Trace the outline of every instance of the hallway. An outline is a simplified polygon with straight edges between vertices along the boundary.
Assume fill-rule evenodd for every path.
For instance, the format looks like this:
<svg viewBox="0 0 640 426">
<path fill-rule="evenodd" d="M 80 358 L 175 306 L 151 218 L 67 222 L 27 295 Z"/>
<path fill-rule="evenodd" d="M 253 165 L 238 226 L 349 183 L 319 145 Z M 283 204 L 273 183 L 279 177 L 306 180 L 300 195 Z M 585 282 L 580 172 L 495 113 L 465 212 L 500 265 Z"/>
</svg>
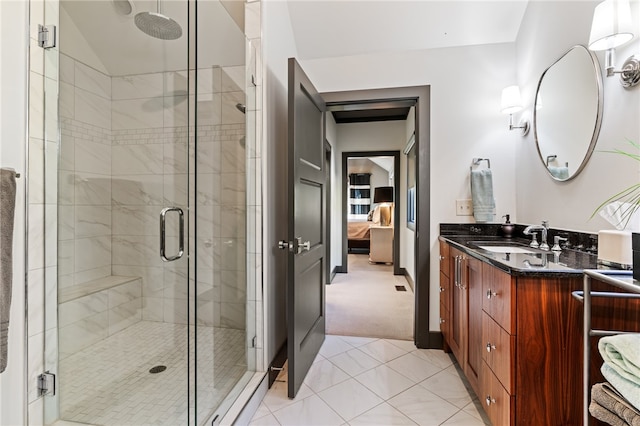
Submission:
<svg viewBox="0 0 640 426">
<path fill-rule="evenodd" d="M 348 274 L 336 274 L 331 284 L 326 286 L 326 334 L 386 338 L 402 340 L 413 340 L 414 316 L 414 294 L 404 276 L 394 276 L 392 264 L 369 264 L 367 254 L 348 254 Z M 397 291 L 396 286 L 402 287 L 406 291 Z"/>
<path fill-rule="evenodd" d="M 401 425 L 450 425 L 481 426 L 489 423 L 484 421 L 478 401 L 460 376 L 450 356 L 439 350 L 429 350 L 417 349 L 411 341 L 341 336 L 327 336 L 325 341 L 296 398 L 292 400 L 287 397 L 286 367 L 266 395 L 250 424 L 255 425 Z"/>
</svg>

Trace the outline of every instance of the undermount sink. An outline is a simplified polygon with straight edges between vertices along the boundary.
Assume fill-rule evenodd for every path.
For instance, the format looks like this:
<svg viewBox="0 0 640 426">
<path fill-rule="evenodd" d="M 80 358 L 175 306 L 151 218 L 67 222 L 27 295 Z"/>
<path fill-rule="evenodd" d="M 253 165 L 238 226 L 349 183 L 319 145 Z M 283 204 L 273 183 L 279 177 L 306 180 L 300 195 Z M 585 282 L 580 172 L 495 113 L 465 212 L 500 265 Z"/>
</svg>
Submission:
<svg viewBox="0 0 640 426">
<path fill-rule="evenodd" d="M 472 241 L 468 243 L 478 248 L 487 251 L 495 253 L 527 253 L 525 254 L 539 253 L 539 250 L 532 248 L 527 245 L 517 242 L 513 241 L 501 241 Z"/>
<path fill-rule="evenodd" d="M 478 245 L 478 248 L 491 252 L 498 253 L 509 253 L 513 254 L 518 253 L 538 253 L 533 249 L 532 249 L 516 245 L 515 246 L 511 245 L 503 245 L 499 246 L 495 245 L 491 245 L 487 246 L 483 245 Z"/>
</svg>

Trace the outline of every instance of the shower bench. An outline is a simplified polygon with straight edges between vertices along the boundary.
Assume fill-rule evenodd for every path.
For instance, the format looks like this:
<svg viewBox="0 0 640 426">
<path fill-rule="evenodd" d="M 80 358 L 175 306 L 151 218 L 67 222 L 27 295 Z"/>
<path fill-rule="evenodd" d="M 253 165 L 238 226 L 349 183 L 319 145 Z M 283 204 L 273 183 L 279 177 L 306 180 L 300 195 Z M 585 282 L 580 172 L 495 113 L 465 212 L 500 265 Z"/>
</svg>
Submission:
<svg viewBox="0 0 640 426">
<path fill-rule="evenodd" d="M 137 322 L 142 320 L 142 277 L 122 276 L 108 276 L 59 290 L 58 299 L 59 343 L 60 356 L 65 357 L 73 354 Z"/>
</svg>

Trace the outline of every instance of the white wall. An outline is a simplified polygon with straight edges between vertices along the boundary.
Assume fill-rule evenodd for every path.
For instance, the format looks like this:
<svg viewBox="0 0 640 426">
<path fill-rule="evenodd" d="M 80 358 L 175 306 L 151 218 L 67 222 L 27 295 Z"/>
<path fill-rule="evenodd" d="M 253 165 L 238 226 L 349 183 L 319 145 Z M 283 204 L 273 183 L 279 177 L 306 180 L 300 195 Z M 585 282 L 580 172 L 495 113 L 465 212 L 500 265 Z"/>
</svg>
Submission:
<svg viewBox="0 0 640 426">
<path fill-rule="evenodd" d="M 287 237 L 286 221 L 280 219 L 285 215 L 288 201 L 286 188 L 287 184 L 287 160 L 286 156 L 287 132 L 287 58 L 296 56 L 296 49 L 288 11 L 287 3 L 276 0 L 267 0 L 262 3 L 263 43 L 263 83 L 265 87 L 263 102 L 264 117 L 262 133 L 262 152 L 264 153 L 262 167 L 264 171 L 263 182 L 264 204 L 262 209 L 264 229 L 264 263 L 263 267 L 265 304 L 265 365 L 269 365 L 286 338 L 285 302 L 286 298 L 286 267 L 287 253 L 277 249 L 277 241 Z"/>
<path fill-rule="evenodd" d="M 26 424 L 25 411 L 26 393 L 24 376 L 26 355 L 25 350 L 25 225 L 25 192 L 27 179 L 26 158 L 26 126 L 27 84 L 28 25 L 28 15 L 29 3 L 22 1 L 1 1 L 0 6 L 0 166 L 12 168 L 21 173 L 21 177 L 17 182 L 17 188 L 13 248 L 13 279 L 8 342 L 8 367 L 0 376 L 0 425 L 13 425 Z"/>
<path fill-rule="evenodd" d="M 440 222 L 473 222 L 472 217 L 455 216 L 455 199 L 470 198 L 469 183 L 469 167 L 473 157 L 491 158 L 497 212 L 496 221 L 509 212 L 516 221 L 515 148 L 523 140 L 517 133 L 508 131 L 508 118 L 500 113 L 500 97 L 502 88 L 516 83 L 515 62 L 515 45 L 511 43 L 357 56 L 301 61 L 303 67 L 320 92 L 427 85 L 431 85 L 431 216 L 430 237 L 432 249 L 430 259 L 430 330 L 438 330 L 439 298 L 438 294 L 439 268 L 437 239 Z M 349 70 L 349 72 L 338 72 L 334 70 Z M 402 129 L 402 140 L 406 134 Z M 404 140 L 399 149 L 404 148 Z"/>
<path fill-rule="evenodd" d="M 537 154 L 533 132 L 518 142 L 516 159 L 517 169 L 517 220 L 521 223 L 538 223 L 546 218 L 552 227 L 564 228 L 594 232 L 600 229 L 613 229 L 611 225 L 598 216 L 589 220 L 595 208 L 612 195 L 629 186 L 639 182 L 638 162 L 602 152 L 616 148 L 627 149 L 626 138 L 640 143 L 640 86 L 625 90 L 620 84 L 618 77 L 603 77 L 604 107 L 602 126 L 594 154 L 581 174 L 571 181 L 562 183 L 552 180 L 548 175 Z M 529 106 L 523 113 L 531 118 L 536 89 L 541 73 L 573 46 L 579 44 L 587 46 L 594 8 L 600 1 L 574 1 L 570 2 L 529 2 L 517 41 L 517 72 L 524 103 Z M 633 42 L 616 50 L 616 66 L 618 70 L 627 57 L 640 52 L 640 40 L 637 35 Z M 640 28 L 640 4 L 635 0 L 632 4 L 632 15 L 636 28 Z M 603 51 L 597 54 L 602 70 L 604 66 Z"/>
</svg>

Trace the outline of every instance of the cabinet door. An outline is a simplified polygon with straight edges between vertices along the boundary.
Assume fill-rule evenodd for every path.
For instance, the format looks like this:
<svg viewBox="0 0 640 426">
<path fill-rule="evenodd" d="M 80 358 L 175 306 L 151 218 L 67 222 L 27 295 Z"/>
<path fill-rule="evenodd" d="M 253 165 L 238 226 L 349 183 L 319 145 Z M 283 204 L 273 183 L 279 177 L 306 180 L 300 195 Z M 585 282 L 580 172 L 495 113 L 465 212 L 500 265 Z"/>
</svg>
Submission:
<svg viewBox="0 0 640 426">
<path fill-rule="evenodd" d="M 479 389 L 478 384 L 478 379 L 482 362 L 482 352 L 485 348 L 482 341 L 482 269 L 483 263 L 479 260 L 472 258 L 466 258 L 464 264 L 466 271 L 466 282 L 463 286 L 465 290 L 468 305 L 467 332 L 467 349 L 466 362 L 464 370 L 471 386 L 477 393 Z"/>
<path fill-rule="evenodd" d="M 467 257 L 459 250 L 452 248 L 450 257 L 451 265 L 450 271 L 451 271 L 453 285 L 451 289 L 452 294 L 450 316 L 451 314 L 451 337 L 449 344 L 453 353 L 461 366 L 464 366 L 466 362 L 465 355 L 466 354 L 467 326 L 466 268 L 464 266 Z"/>
<path fill-rule="evenodd" d="M 439 288 L 440 294 L 440 329 L 443 335 L 445 353 L 450 351 L 449 342 L 451 339 L 450 333 L 451 323 L 450 312 L 451 300 L 451 293 L 450 264 L 450 252 L 448 244 L 440 241 L 440 284 Z"/>
</svg>

